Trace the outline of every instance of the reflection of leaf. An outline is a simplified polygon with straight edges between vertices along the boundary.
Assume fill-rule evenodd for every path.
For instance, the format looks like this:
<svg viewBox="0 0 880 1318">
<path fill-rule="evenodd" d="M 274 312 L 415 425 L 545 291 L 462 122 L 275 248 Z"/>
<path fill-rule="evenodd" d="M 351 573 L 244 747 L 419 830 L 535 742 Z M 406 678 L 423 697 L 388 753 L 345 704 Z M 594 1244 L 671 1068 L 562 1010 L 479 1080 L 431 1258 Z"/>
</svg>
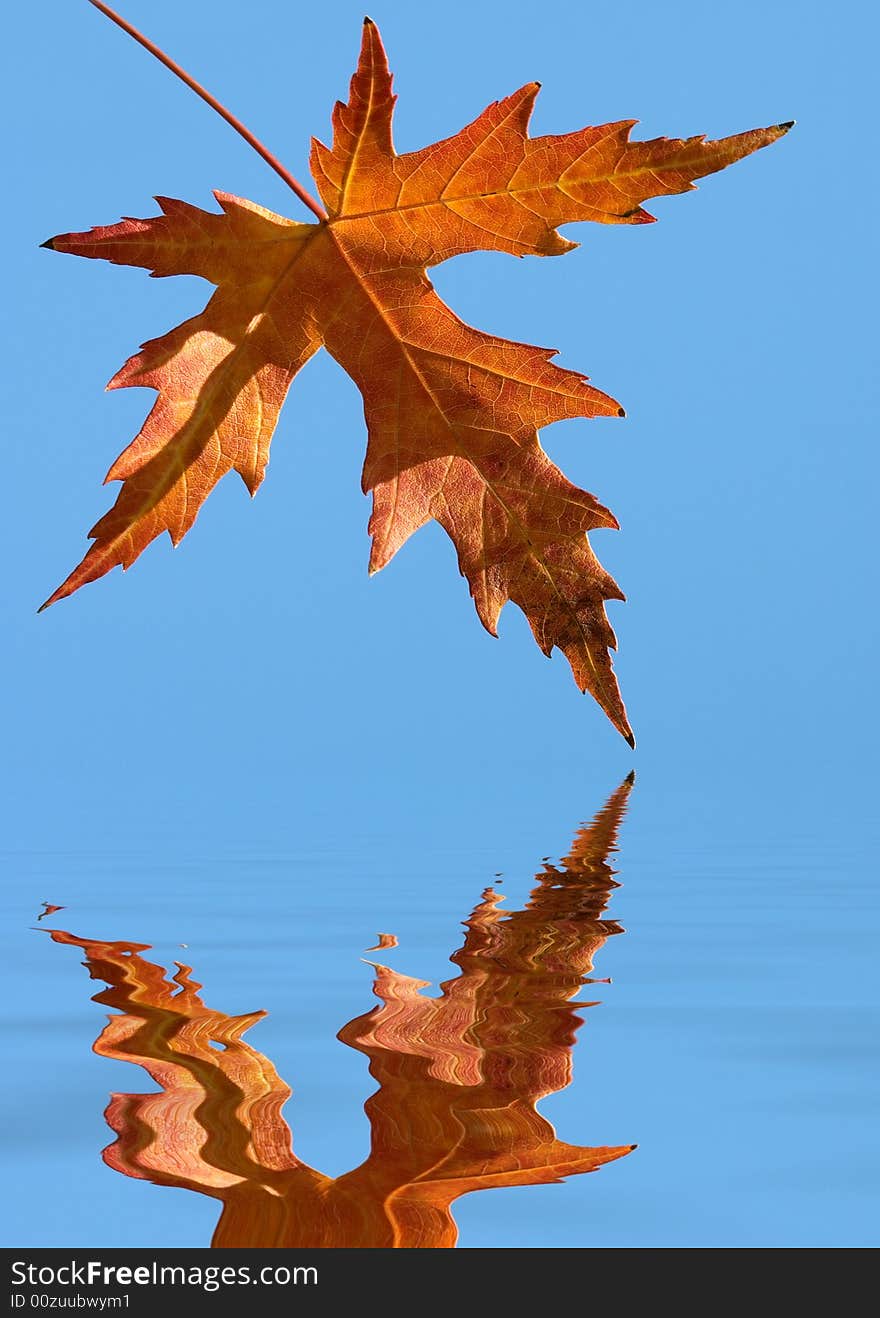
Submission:
<svg viewBox="0 0 880 1318">
<path fill-rule="evenodd" d="M 161 216 L 57 236 L 47 244 L 55 250 L 146 268 L 156 275 L 195 274 L 218 286 L 204 312 L 145 346 L 114 377 L 109 387 L 150 386 L 159 396 L 140 434 L 110 469 L 107 479 L 123 482 L 116 504 L 92 529 L 93 547 L 48 602 L 57 600 L 120 565 L 127 568 L 163 531 L 179 543 L 218 480 L 235 469 L 253 494 L 262 481 L 279 412 L 294 376 L 322 345 L 349 373 L 363 395 L 369 438 L 362 487 L 373 494 L 371 571 L 384 567 L 412 533 L 434 518 L 451 537 L 482 623 L 493 634 L 508 599 L 523 609 L 543 651 L 563 650 L 581 690 L 589 690 L 624 736 L 633 738 L 608 655 L 615 642 L 604 602 L 624 597 L 592 553 L 586 533 L 618 523 L 594 496 L 570 483 L 546 456 L 537 437 L 541 427 L 566 418 L 622 415 L 622 408 L 579 373 L 553 365 L 554 351 L 499 339 L 462 323 L 438 297 L 425 270 L 460 253 L 485 250 L 521 255 L 560 255 L 574 247 L 555 228 L 576 221 L 638 225 L 653 219 L 641 206 L 645 199 L 688 191 L 694 182 L 777 140 L 789 125 L 773 126 L 722 139 L 630 141 L 631 121 L 532 139 L 527 130 L 539 84 L 532 83 L 489 107 L 458 134 L 403 156 L 393 149 L 391 76 L 377 28 L 368 20 L 348 103 L 334 108 L 332 148 L 315 141 L 311 166 L 327 213 L 318 225 L 293 222 L 233 196 L 217 192 L 220 214 L 161 197 Z"/>
<path fill-rule="evenodd" d="M 265 1012 L 232 1017 L 204 1006 L 188 967 L 177 964 L 177 972 L 169 982 L 162 968 L 140 956 L 147 944 L 82 940 L 62 931 L 52 931 L 53 940 L 82 948 L 91 977 L 109 985 L 93 999 L 124 1013 L 112 1016 L 94 1046 L 99 1055 L 140 1064 L 163 1092 L 144 1095 L 114 1095 L 105 1116 L 119 1138 L 103 1155 L 110 1166 L 132 1176 L 221 1196 L 228 1187 L 243 1182 L 272 1186 L 279 1178 L 301 1170 L 320 1180 L 292 1156 L 290 1133 L 280 1111 L 290 1092 L 268 1059 L 245 1043 L 241 1037 Z"/>
<path fill-rule="evenodd" d="M 381 1005 L 343 1027 L 338 1038 L 367 1055 L 378 1089 L 365 1104 L 372 1134 L 370 1154 L 361 1166 L 333 1181 L 296 1159 L 281 1108 L 290 1092 L 268 1060 L 241 1038 L 262 1013 L 232 1017 L 205 1007 L 187 966 L 171 977 L 143 957 L 144 944 L 89 941 L 52 930 L 53 940 L 82 948 L 91 977 L 108 985 L 94 1000 L 118 1009 L 94 1045 L 99 1054 L 140 1064 L 160 1087 L 160 1094 L 114 1095 L 105 1115 L 117 1138 L 103 1155 L 110 1166 L 131 1176 L 211 1194 L 225 1205 L 212 1243 L 219 1246 L 449 1247 L 458 1235 L 449 1209 L 456 1198 L 475 1189 L 546 1183 L 596 1168 L 629 1152 L 632 1146 L 588 1148 L 563 1143 L 536 1109 L 537 1100 L 569 1084 L 572 1050 L 581 1018 L 570 1000 L 588 979 L 596 952 L 620 926 L 602 917 L 615 882 L 609 861 L 632 781 L 627 779 L 590 826 L 581 829 L 560 865 L 545 865 L 525 907 L 506 916 L 490 888 L 466 923 L 464 944 L 451 958 L 461 973 L 442 985 L 438 999 L 423 996 L 424 982 L 377 965 L 373 989 Z"/>
</svg>

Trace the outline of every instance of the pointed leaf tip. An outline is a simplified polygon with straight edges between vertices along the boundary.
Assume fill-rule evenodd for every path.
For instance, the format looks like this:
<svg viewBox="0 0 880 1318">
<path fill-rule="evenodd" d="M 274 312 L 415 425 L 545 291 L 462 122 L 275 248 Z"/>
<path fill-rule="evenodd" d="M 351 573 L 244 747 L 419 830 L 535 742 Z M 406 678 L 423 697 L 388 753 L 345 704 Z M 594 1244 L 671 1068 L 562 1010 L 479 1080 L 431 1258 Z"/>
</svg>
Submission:
<svg viewBox="0 0 880 1318">
<path fill-rule="evenodd" d="M 619 406 L 617 415 L 620 417 L 625 417 L 626 415 L 625 409 L 621 406 Z"/>
<path fill-rule="evenodd" d="M 795 119 L 790 121 L 783 122 L 777 125 L 778 128 L 784 132 L 788 132 L 796 123 Z"/>
<path fill-rule="evenodd" d="M 634 750 L 636 746 L 635 738 L 633 733 L 629 732 L 628 734 L 624 734 L 624 738 L 631 748 Z"/>
<path fill-rule="evenodd" d="M 624 785 L 632 786 L 635 782 L 636 776 L 635 770 L 631 770 L 627 776 L 624 781 Z"/>
<path fill-rule="evenodd" d="M 40 248 L 43 248 L 51 250 L 55 250 L 55 238 L 51 238 L 40 244 Z"/>
</svg>

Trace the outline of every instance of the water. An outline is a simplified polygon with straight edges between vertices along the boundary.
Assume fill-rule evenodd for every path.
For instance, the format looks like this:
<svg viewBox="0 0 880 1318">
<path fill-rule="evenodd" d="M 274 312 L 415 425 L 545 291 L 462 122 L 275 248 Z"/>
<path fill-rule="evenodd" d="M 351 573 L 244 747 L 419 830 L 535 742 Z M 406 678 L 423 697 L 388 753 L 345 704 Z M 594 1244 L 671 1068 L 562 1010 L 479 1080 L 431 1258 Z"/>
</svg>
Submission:
<svg viewBox="0 0 880 1318">
<path fill-rule="evenodd" d="M 624 784 L 607 798 L 586 803 L 582 819 L 551 821 L 555 861 L 528 854 L 517 830 L 464 853 L 450 832 L 427 848 L 338 844 L 321 852 L 203 857 L 29 855 L 18 859 L 12 887 L 15 1049 L 26 1084 L 4 1090 L 3 1155 L 20 1195 L 8 1235 L 16 1245 L 207 1245 L 224 1210 L 218 1243 L 431 1244 L 468 1246 L 834 1246 L 875 1244 L 878 1148 L 872 1103 L 878 1011 L 872 959 L 879 905 L 860 849 L 742 839 L 709 848 L 640 820 L 640 785 Z M 116 1143 L 102 1116 L 110 1092 L 131 1097 L 115 1100 Z M 266 1010 L 243 1036 L 231 1018 Z M 400 944 L 368 952 L 380 933 L 396 935 Z M 37 922 L 43 901 L 63 906 Z"/>
</svg>

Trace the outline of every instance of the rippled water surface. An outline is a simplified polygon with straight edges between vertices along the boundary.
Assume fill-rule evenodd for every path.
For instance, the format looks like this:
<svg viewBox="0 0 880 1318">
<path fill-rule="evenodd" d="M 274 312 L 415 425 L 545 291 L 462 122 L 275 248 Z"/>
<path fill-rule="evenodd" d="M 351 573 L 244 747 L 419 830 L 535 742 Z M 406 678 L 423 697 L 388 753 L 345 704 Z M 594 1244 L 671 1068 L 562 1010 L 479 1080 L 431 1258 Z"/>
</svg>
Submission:
<svg viewBox="0 0 880 1318">
<path fill-rule="evenodd" d="M 450 1246 L 523 1246 L 849 1245 L 875 1243 L 877 1140 L 872 1104 L 877 1016 L 874 967 L 878 906 L 866 859 L 844 844 L 833 854 L 805 845 L 731 843 L 721 850 L 689 850 L 688 837 L 641 827 L 638 786 L 626 782 L 575 818 L 552 821 L 542 855 L 515 830 L 465 854 L 449 832 L 421 850 L 337 843 L 316 854 L 117 859 L 53 854 L 16 858 L 6 917 L 15 923 L 12 1028 L 24 1086 L 4 1090 L 4 1153 L 23 1192 L 9 1233 L 17 1244 L 124 1245 L 278 1244 Z"/>
</svg>

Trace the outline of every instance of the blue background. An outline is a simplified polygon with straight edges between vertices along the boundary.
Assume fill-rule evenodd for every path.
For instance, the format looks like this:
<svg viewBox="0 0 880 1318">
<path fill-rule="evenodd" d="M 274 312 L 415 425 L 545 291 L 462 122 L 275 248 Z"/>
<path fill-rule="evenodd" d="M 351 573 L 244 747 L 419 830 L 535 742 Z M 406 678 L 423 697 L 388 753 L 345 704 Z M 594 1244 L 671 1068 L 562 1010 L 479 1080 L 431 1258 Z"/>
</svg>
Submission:
<svg viewBox="0 0 880 1318">
<path fill-rule="evenodd" d="M 615 512 L 623 528 L 592 539 L 630 601 L 610 608 L 621 646 L 617 668 L 639 745 L 635 755 L 573 682 L 561 656 L 545 660 L 513 605 L 495 641 L 481 629 L 443 532 L 426 527 L 377 578 L 366 577 L 368 504 L 358 489 L 365 428 L 357 390 L 324 353 L 295 380 L 274 442 L 269 476 L 253 504 L 236 476 L 223 481 L 178 551 L 163 538 L 138 561 L 37 617 L 34 610 L 82 556 L 86 533 L 113 497 L 100 479 L 139 426 L 152 394 L 101 388 L 132 350 L 203 306 L 209 287 L 40 251 L 48 235 L 155 212 L 153 192 L 210 206 L 215 186 L 303 220 L 311 217 L 251 150 L 183 86 L 84 2 L 8 15 L 6 256 L 4 782 L 11 1076 L 2 1139 L 18 1190 L 6 1244 L 202 1243 L 215 1213 L 208 1202 L 124 1180 L 98 1163 L 106 1090 L 146 1087 L 135 1072 L 88 1054 L 101 1017 L 69 952 L 28 931 L 40 899 L 66 904 L 61 924 L 83 935 L 148 940 L 169 957 L 185 941 L 213 1006 L 273 1013 L 254 1038 L 294 1084 L 297 1149 L 327 1172 L 351 1166 L 364 1148 L 365 1067 L 332 1034 L 370 1002 L 360 951 L 380 928 L 402 935 L 397 967 L 436 981 L 484 881 L 503 869 L 515 894 L 635 766 L 615 913 L 629 927 L 596 967 L 616 980 L 582 1035 L 576 1085 L 543 1108 L 571 1142 L 641 1144 L 627 1161 L 567 1185 L 475 1196 L 457 1210 L 465 1244 L 876 1244 L 868 1046 L 875 1029 L 876 659 L 876 241 L 876 177 L 869 144 L 878 20 L 868 5 L 645 3 L 541 9 L 517 0 L 426 9 L 383 0 L 374 8 L 396 77 L 398 150 L 446 136 L 524 81 L 541 80 L 535 134 L 637 116 L 639 136 L 725 134 L 796 117 L 787 138 L 682 196 L 649 203 L 656 226 L 568 226 L 582 247 L 558 260 L 469 255 L 434 271 L 436 288 L 466 321 L 497 334 L 549 346 L 626 406 L 628 420 L 565 422 L 543 433 L 549 455 Z M 240 115 L 305 183 L 310 132 L 328 140 L 332 100 L 345 95 L 359 45 L 361 6 L 125 0 L 125 13 Z"/>
</svg>

